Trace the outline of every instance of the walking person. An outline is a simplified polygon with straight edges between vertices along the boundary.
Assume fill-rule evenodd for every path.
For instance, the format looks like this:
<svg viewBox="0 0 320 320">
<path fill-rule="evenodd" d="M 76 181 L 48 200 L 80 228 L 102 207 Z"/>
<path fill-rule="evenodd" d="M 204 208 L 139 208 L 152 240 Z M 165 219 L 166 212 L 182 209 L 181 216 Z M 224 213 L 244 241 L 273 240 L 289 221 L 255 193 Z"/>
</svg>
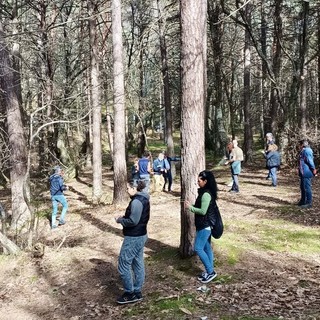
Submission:
<svg viewBox="0 0 320 320">
<path fill-rule="evenodd" d="M 231 188 L 228 192 L 239 193 L 239 175 L 241 172 L 241 163 L 243 160 L 243 152 L 242 150 L 239 146 L 238 148 L 238 144 L 237 140 L 233 140 L 231 145 L 229 142 L 228 147 L 232 149 L 229 156 L 229 160 L 224 164 L 230 164 L 231 170 L 232 179 L 233 183 Z"/>
<path fill-rule="evenodd" d="M 62 169 L 57 165 L 54 169 L 54 173 L 50 176 L 49 180 L 50 184 L 50 192 L 53 210 L 52 209 L 51 222 L 51 229 L 54 229 L 58 227 L 65 224 L 65 218 L 68 208 L 68 203 L 66 198 L 63 192 L 69 188 L 64 184 L 63 177 L 64 173 Z M 62 209 L 58 224 L 58 226 L 56 223 L 58 208 L 59 202 L 62 206 Z"/>
<path fill-rule="evenodd" d="M 204 283 L 208 283 L 218 276 L 214 269 L 214 254 L 211 245 L 211 230 L 208 219 L 209 214 L 213 213 L 217 197 L 217 185 L 214 176 L 211 171 L 201 171 L 198 176 L 198 183 L 199 187 L 198 192 L 198 196 L 193 206 L 187 200 L 185 203 L 185 207 L 195 214 L 195 219 L 196 235 L 194 245 L 194 250 L 199 257 L 204 266 L 205 270 L 198 276 L 198 280 Z"/>
<path fill-rule="evenodd" d="M 116 300 L 118 304 L 124 304 L 133 303 L 142 300 L 143 298 L 141 293 L 145 278 L 144 253 L 144 247 L 147 240 L 147 226 L 150 215 L 150 209 L 149 194 L 145 190 L 145 182 L 140 180 L 135 188 L 132 184 L 127 184 L 127 191 L 131 198 L 131 200 L 123 216 L 115 218 L 116 222 L 121 224 L 123 228 L 124 239 L 121 248 L 118 260 L 118 268 L 122 281 L 124 289 L 124 294 Z"/>
<path fill-rule="evenodd" d="M 275 187 L 277 186 L 277 171 L 280 165 L 281 160 L 280 159 L 280 155 L 278 151 L 278 148 L 276 144 L 269 144 L 267 151 L 268 152 L 263 152 L 264 155 L 266 159 L 266 165 L 269 171 L 269 175 L 270 175 L 272 182 L 272 186 Z"/>
<path fill-rule="evenodd" d="M 146 150 L 142 158 L 138 160 L 139 175 L 139 179 L 145 182 L 146 193 L 147 192 L 148 194 L 150 190 L 150 174 L 152 170 L 150 160 L 150 153 L 147 151 Z"/>
<path fill-rule="evenodd" d="M 301 140 L 299 143 L 300 152 L 299 157 L 299 166 L 298 170 L 300 179 L 300 184 L 301 198 L 298 204 L 300 208 L 312 208 L 312 178 L 316 175 L 317 171 L 315 167 L 313 156 L 313 151 L 309 145 L 309 142 L 306 140 Z"/>
</svg>

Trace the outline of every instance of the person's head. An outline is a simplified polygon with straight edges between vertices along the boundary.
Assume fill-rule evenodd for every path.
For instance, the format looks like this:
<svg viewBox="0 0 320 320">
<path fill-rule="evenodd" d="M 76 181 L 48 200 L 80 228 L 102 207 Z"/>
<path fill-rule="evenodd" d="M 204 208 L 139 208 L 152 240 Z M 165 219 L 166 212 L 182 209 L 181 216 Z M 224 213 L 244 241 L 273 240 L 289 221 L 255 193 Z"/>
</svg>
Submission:
<svg viewBox="0 0 320 320">
<path fill-rule="evenodd" d="M 54 169 L 54 173 L 57 174 L 61 175 L 62 174 L 62 170 L 60 166 L 55 166 Z"/>
<path fill-rule="evenodd" d="M 307 139 L 303 139 L 299 141 L 299 145 L 300 149 L 304 148 L 309 146 L 309 141 Z"/>
<path fill-rule="evenodd" d="M 277 151 L 278 150 L 278 146 L 275 144 L 270 144 L 269 146 L 268 144 L 268 149 L 266 149 L 270 152 L 271 151 Z"/>
<path fill-rule="evenodd" d="M 230 151 L 232 151 L 233 147 L 233 143 L 231 142 L 232 141 L 228 142 L 227 146 L 227 150 Z"/>
<path fill-rule="evenodd" d="M 266 140 L 268 141 L 272 141 L 273 139 L 273 134 L 269 132 L 266 134 Z"/>
<path fill-rule="evenodd" d="M 159 160 L 163 160 L 164 158 L 164 154 L 163 153 L 159 153 L 158 158 Z"/>
<path fill-rule="evenodd" d="M 132 182 L 127 183 L 127 191 L 130 196 L 131 197 L 137 193 L 137 192 L 141 192 L 146 188 L 146 184 L 145 181 L 141 180 L 138 180 L 137 185 L 138 186 L 134 186 Z"/>
<path fill-rule="evenodd" d="M 232 144 L 234 148 L 238 146 L 238 141 L 237 140 L 233 140 L 232 143 Z"/>
<path fill-rule="evenodd" d="M 150 152 L 149 151 L 145 151 L 143 154 L 143 157 L 148 158 L 150 157 Z"/>
<path fill-rule="evenodd" d="M 212 196 L 216 201 L 217 197 L 217 186 L 216 181 L 212 172 L 207 170 L 203 170 L 205 171 L 201 171 L 198 176 L 198 184 L 200 188 L 207 189 L 209 190 Z"/>
</svg>

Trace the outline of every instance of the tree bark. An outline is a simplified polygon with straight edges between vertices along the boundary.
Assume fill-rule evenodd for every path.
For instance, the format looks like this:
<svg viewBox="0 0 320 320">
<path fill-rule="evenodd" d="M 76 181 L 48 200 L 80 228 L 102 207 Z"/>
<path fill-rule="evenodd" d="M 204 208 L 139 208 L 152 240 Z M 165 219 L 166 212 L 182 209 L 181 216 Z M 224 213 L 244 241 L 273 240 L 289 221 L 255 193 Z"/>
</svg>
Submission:
<svg viewBox="0 0 320 320">
<path fill-rule="evenodd" d="M 99 54 L 98 38 L 96 22 L 97 4 L 95 0 L 88 0 L 88 7 L 90 15 L 89 24 L 91 53 L 90 56 L 90 69 L 91 91 L 90 89 L 92 108 L 92 149 L 93 155 L 92 159 L 93 165 L 93 177 L 92 200 L 95 203 L 99 203 L 102 196 L 102 158 L 101 135 L 101 105 L 100 101 L 101 97 L 100 88 Z"/>
<path fill-rule="evenodd" d="M 193 202 L 196 197 L 197 186 L 196 183 L 199 172 L 205 169 L 204 127 L 205 129 L 204 115 L 206 96 L 206 57 L 207 35 L 206 24 L 207 0 L 202 0 L 195 2 L 187 0 L 181 0 L 181 72 L 182 86 L 181 109 L 181 133 L 182 147 L 181 154 L 182 158 L 181 179 L 181 226 L 180 249 L 181 255 L 184 257 L 190 256 L 193 252 L 192 246 L 194 238 L 194 216 L 188 210 L 184 208 L 184 200 Z"/>
<path fill-rule="evenodd" d="M 118 204 L 127 200 L 127 187 L 126 183 L 127 181 L 126 158 L 125 150 L 126 142 L 126 134 L 125 129 L 126 125 L 125 116 L 125 101 L 124 78 L 123 53 L 122 34 L 121 9 L 121 0 L 112 0 L 112 30 L 113 52 L 113 70 L 114 92 L 114 121 L 116 125 L 114 127 L 114 160 L 113 164 L 114 172 L 114 196 L 113 200 L 114 204 Z"/>
<path fill-rule="evenodd" d="M 27 142 L 25 137 L 19 103 L 19 98 L 15 89 L 14 82 L 13 68 L 10 63 L 8 48 L 5 42 L 2 25 L 0 22 L 0 77 L 3 99 L 6 107 L 8 132 L 10 151 L 10 178 L 11 186 L 12 208 L 12 227 L 18 229 L 22 227 L 30 218 L 31 214 L 26 202 L 25 196 L 27 193 L 28 187 L 26 179 L 27 171 Z"/>
<path fill-rule="evenodd" d="M 253 138 L 251 118 L 251 113 L 250 106 L 251 108 L 250 98 L 251 80 L 250 76 L 251 62 L 251 45 L 250 36 L 248 31 L 246 28 L 245 33 L 245 37 L 244 60 L 244 92 L 243 96 L 244 118 L 244 144 L 245 162 L 252 162 L 253 147 L 252 149 L 253 143 Z M 249 2 L 246 6 L 246 18 L 250 26 L 251 23 L 251 7 Z"/>
</svg>

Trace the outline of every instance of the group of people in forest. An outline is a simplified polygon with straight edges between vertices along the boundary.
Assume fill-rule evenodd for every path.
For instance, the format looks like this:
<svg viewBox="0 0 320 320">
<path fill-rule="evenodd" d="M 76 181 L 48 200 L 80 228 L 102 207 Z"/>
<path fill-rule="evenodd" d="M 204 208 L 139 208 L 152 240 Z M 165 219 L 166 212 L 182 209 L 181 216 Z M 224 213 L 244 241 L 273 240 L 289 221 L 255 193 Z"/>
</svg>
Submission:
<svg viewBox="0 0 320 320">
<path fill-rule="evenodd" d="M 171 161 L 177 161 L 181 158 L 171 158 L 161 152 L 151 165 L 150 154 L 146 152 L 141 159 L 137 159 L 132 170 L 132 180 L 126 187 L 131 200 L 123 216 L 116 217 L 115 221 L 122 225 L 124 238 L 118 260 L 118 270 L 123 283 L 124 293 L 117 300 L 118 304 L 134 303 L 143 299 L 142 292 L 145 276 L 144 257 L 144 247 L 147 240 L 147 226 L 150 216 L 150 176 L 153 175 L 154 179 L 155 191 L 163 191 L 167 182 L 169 192 L 172 184 Z M 212 171 L 204 170 L 198 174 L 198 195 L 193 205 L 189 200 L 184 202 L 185 209 L 194 215 L 196 233 L 194 244 L 194 251 L 199 257 L 205 269 L 197 278 L 201 283 L 207 284 L 218 276 L 214 268 L 214 254 L 211 244 L 211 227 L 208 218 L 216 206 L 218 187 Z M 310 208 L 312 204 L 312 194 L 311 181 L 317 172 L 313 158 L 313 152 L 307 140 L 300 140 L 299 145 L 299 170 L 301 197 L 298 203 L 300 208 Z M 50 189 L 53 207 L 51 227 L 56 229 L 57 204 L 61 203 L 63 208 L 58 225 L 64 225 L 67 205 L 63 192 L 67 188 L 63 182 L 63 171 L 57 166 L 54 173 L 50 178 Z M 230 192 L 239 193 L 239 181 L 238 177 L 241 171 L 241 163 L 243 159 L 243 153 L 236 139 L 228 143 L 225 165 L 230 165 L 232 178 L 232 187 Z M 272 186 L 277 187 L 277 171 L 280 165 L 280 155 L 272 133 L 266 133 L 266 146 L 263 152 L 268 170 L 267 179 L 272 179 Z M 165 182 L 161 183 L 161 177 Z"/>
<path fill-rule="evenodd" d="M 144 181 L 146 185 L 146 191 L 150 192 L 151 177 L 153 177 L 153 191 L 156 192 L 165 191 L 172 192 L 172 186 L 173 180 L 171 164 L 172 161 L 180 161 L 180 157 L 170 157 L 167 152 L 163 152 L 159 153 L 157 158 L 151 163 L 151 155 L 147 150 L 141 159 L 136 158 L 131 171 L 133 185 L 137 187 L 137 183 L 140 179 Z M 166 186 L 169 188 L 166 191 Z"/>
</svg>

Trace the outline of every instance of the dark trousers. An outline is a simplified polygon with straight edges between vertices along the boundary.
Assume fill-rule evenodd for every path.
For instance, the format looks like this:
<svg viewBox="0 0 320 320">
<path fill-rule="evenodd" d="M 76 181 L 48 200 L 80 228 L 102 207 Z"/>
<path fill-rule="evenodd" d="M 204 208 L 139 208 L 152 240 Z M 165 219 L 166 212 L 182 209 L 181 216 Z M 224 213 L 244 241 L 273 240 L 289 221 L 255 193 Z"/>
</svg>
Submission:
<svg viewBox="0 0 320 320">
<path fill-rule="evenodd" d="M 164 185 L 163 189 L 164 191 L 168 182 L 168 191 L 171 191 L 172 183 L 172 175 L 171 170 L 167 170 L 167 172 L 163 174 L 165 182 Z"/>
</svg>

